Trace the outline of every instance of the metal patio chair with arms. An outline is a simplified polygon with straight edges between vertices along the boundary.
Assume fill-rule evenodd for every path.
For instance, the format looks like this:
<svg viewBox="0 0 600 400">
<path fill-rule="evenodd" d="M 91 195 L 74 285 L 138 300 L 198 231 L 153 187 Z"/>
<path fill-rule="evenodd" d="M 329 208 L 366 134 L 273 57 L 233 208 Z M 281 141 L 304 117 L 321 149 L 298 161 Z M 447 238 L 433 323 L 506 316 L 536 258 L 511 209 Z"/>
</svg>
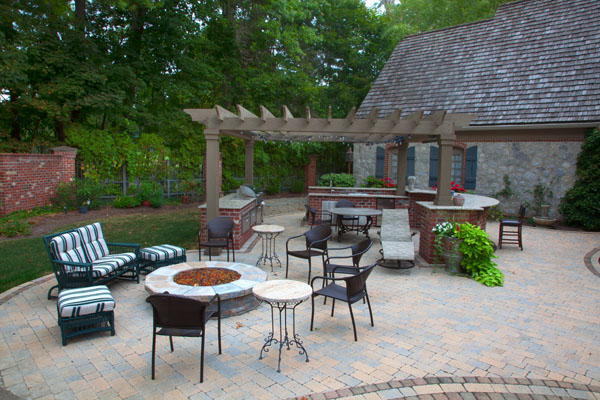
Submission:
<svg viewBox="0 0 600 400">
<path fill-rule="evenodd" d="M 289 258 L 290 256 L 308 260 L 309 271 L 308 272 L 308 283 L 310 283 L 310 279 L 312 266 L 312 257 L 320 256 L 324 265 L 326 250 L 327 252 L 327 242 L 331 237 L 331 227 L 327 225 L 319 225 L 302 234 L 291 237 L 286 241 L 286 278 L 288 277 L 289 263 Z M 305 237 L 305 248 L 298 250 L 290 250 L 290 242 L 293 240 L 301 237 Z"/>
<path fill-rule="evenodd" d="M 201 248 L 204 247 L 208 248 L 209 260 L 212 260 L 212 248 L 221 248 L 225 247 L 227 250 L 227 260 L 229 263 L 229 250 L 231 246 L 233 254 L 233 260 L 235 263 L 235 251 L 233 237 L 233 231 L 235 227 L 235 224 L 232 218 L 223 216 L 219 216 L 208 222 L 205 226 L 207 239 L 204 241 L 201 240 L 202 232 L 201 230 L 198 235 L 199 251 L 199 259 L 201 262 Z"/>
</svg>

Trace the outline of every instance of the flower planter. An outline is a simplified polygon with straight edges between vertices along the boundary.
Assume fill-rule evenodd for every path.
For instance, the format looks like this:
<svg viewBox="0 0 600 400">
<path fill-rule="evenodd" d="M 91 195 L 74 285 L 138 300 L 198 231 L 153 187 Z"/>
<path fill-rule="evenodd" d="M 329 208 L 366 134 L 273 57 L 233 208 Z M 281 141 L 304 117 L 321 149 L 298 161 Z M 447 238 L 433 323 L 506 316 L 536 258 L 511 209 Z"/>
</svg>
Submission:
<svg viewBox="0 0 600 400">
<path fill-rule="evenodd" d="M 453 237 L 444 237 L 442 240 L 442 246 L 443 248 L 442 257 L 447 266 L 446 272 L 453 275 L 462 274 L 465 272 L 461 265 L 464 256 L 459 249 L 461 244 L 464 240 Z"/>
<path fill-rule="evenodd" d="M 88 211 L 88 206 L 80 206 L 78 209 L 80 214 L 86 214 Z"/>
<path fill-rule="evenodd" d="M 141 204 L 143 206 L 147 206 L 147 207 L 151 206 L 151 205 L 150 201 L 142 201 Z"/>
<path fill-rule="evenodd" d="M 453 204 L 456 206 L 463 206 L 466 198 L 459 194 L 456 194 L 453 198 Z"/>
</svg>

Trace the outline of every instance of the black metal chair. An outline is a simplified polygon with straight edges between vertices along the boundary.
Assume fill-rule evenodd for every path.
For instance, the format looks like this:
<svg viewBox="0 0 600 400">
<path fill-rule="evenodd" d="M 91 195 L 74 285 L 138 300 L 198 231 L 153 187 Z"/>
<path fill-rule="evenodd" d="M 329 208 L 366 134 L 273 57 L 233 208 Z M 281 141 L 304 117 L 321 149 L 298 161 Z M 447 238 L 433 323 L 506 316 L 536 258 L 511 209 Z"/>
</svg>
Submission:
<svg viewBox="0 0 600 400">
<path fill-rule="evenodd" d="M 231 246 L 233 254 L 233 260 L 235 263 L 235 251 L 233 237 L 233 232 L 235 225 L 234 221 L 229 217 L 220 216 L 213 219 L 205 225 L 207 241 L 201 241 L 202 231 L 200 231 L 198 236 L 199 246 L 199 260 L 201 260 L 201 248 L 206 246 L 209 250 L 209 260 L 212 260 L 212 251 L 209 249 L 216 248 L 227 248 L 227 261 L 229 261 L 229 250 Z"/>
<path fill-rule="evenodd" d="M 327 242 L 331 237 L 331 227 L 328 225 L 319 225 L 302 234 L 291 237 L 286 241 L 286 278 L 288 277 L 289 261 L 290 256 L 308 260 L 308 264 L 309 268 L 308 273 L 308 283 L 310 283 L 312 265 L 311 261 L 312 257 L 320 256 L 324 265 L 326 250 L 327 252 Z M 300 250 L 290 250 L 289 245 L 292 240 L 305 236 L 305 248 Z"/>
<path fill-rule="evenodd" d="M 331 225 L 332 221 L 332 215 L 330 212 L 323 210 L 320 212 L 314 208 L 307 205 L 305 205 L 307 212 L 307 216 L 310 223 L 311 229 L 316 225 L 320 225 L 324 224 Z"/>
<path fill-rule="evenodd" d="M 350 230 L 356 230 L 358 235 L 358 231 L 359 217 L 357 216 L 349 216 L 345 215 L 336 217 L 342 219 L 336 224 L 338 228 L 342 225 L 349 225 L 352 227 L 346 230 L 352 231 Z M 355 208 L 355 204 L 349 200 L 345 199 L 341 199 L 336 204 L 336 208 Z"/>
<path fill-rule="evenodd" d="M 359 266 L 362 256 L 369 251 L 373 244 L 373 240 L 366 239 L 351 246 L 339 248 L 328 248 L 325 258 L 324 267 L 324 275 L 327 276 L 334 277 L 333 270 L 337 273 L 354 275 L 358 274 L 361 270 Z M 351 255 L 337 256 L 331 256 L 331 254 L 347 249 L 351 249 Z M 352 265 L 343 265 L 339 264 L 339 260 L 352 258 Z"/>
<path fill-rule="evenodd" d="M 218 323 L 218 342 L 219 354 L 222 354 L 221 345 L 221 315 L 220 298 L 217 293 L 209 302 L 203 302 L 192 298 L 165 293 L 150 296 L 145 300 L 153 306 L 153 328 L 152 351 L 152 379 L 155 380 L 155 359 L 156 335 L 169 336 L 171 352 L 173 352 L 173 336 L 190 337 L 201 337 L 200 380 L 201 384 L 203 381 L 203 374 L 204 354 L 206 330 L 206 323 L 211 317 L 216 316 Z M 213 306 L 216 302 L 216 311 L 207 309 L 209 306 Z"/>
<path fill-rule="evenodd" d="M 333 299 L 332 305 L 331 316 L 333 317 L 334 314 L 335 300 L 345 301 L 348 305 L 353 327 L 354 338 L 357 342 L 357 335 L 355 321 L 351 305 L 364 298 L 365 298 L 367 303 L 371 322 L 371 326 L 374 326 L 373 317 L 369 299 L 366 287 L 366 283 L 367 279 L 377 264 L 376 262 L 366 267 L 362 268 L 358 274 L 340 278 L 321 276 L 314 277 L 311 282 L 311 286 L 314 290 L 311 298 L 312 302 L 311 323 L 311 331 L 313 330 L 314 318 L 315 297 L 320 296 L 328 297 Z M 314 284 L 317 279 L 322 279 L 327 284 L 320 289 L 315 290 Z M 336 282 L 344 281 L 345 286 L 340 285 Z M 333 274 L 335 275 L 336 271 L 334 268 Z"/>
<path fill-rule="evenodd" d="M 526 208 L 522 204 L 519 209 L 519 214 L 517 220 L 501 220 L 499 227 L 499 235 L 498 246 L 500 250 L 503 243 L 508 244 L 517 244 L 520 248 L 521 252 L 523 250 L 522 237 L 522 224 L 525 217 L 526 212 Z"/>
</svg>

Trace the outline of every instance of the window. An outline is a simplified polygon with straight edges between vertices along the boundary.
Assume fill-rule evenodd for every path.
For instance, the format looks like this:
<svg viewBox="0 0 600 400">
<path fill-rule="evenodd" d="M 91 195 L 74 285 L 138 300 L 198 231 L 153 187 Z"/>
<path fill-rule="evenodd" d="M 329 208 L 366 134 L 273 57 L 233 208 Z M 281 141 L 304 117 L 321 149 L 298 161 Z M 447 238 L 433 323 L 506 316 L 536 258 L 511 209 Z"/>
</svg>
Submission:
<svg viewBox="0 0 600 400">
<path fill-rule="evenodd" d="M 457 147 L 453 149 L 452 160 L 452 164 L 451 179 L 457 183 L 463 185 L 465 189 L 472 190 L 476 190 L 477 160 L 477 146 L 473 146 L 466 149 L 466 152 L 461 148 Z M 432 146 L 430 149 L 430 161 L 429 182 L 429 186 L 432 187 L 437 184 L 438 178 L 437 174 L 439 155 L 439 150 L 437 146 Z M 463 173 L 463 162 L 464 164 L 464 176 Z"/>
<path fill-rule="evenodd" d="M 394 148 L 389 151 L 390 161 L 390 167 L 388 175 L 397 184 L 397 167 L 398 159 L 397 150 L 398 149 Z M 407 149 L 407 163 L 406 174 L 405 181 L 408 176 L 415 176 L 415 147 L 413 146 Z"/>
<path fill-rule="evenodd" d="M 451 179 L 457 184 L 462 185 L 463 181 L 462 177 L 463 167 L 463 157 L 464 151 L 459 148 L 454 148 L 452 156 L 452 164 Z"/>
</svg>

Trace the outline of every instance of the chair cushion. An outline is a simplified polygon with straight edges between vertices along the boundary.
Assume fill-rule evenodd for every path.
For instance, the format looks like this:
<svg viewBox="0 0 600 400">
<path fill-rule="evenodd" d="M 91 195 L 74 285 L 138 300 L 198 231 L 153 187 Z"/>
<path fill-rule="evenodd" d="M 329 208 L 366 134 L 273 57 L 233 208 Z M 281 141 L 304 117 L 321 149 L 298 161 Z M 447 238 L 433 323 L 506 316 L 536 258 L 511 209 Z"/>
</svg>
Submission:
<svg viewBox="0 0 600 400">
<path fill-rule="evenodd" d="M 87 257 L 90 262 L 94 261 L 108 255 L 109 251 L 107 244 L 103 237 L 102 229 L 100 223 L 95 223 L 77 229 L 81 236 L 83 241 L 83 247 Z"/>
<path fill-rule="evenodd" d="M 184 248 L 167 244 L 161 244 L 163 245 L 154 246 L 146 248 L 140 250 L 140 258 L 145 260 L 154 262 L 159 261 L 163 261 L 183 256 L 186 252 Z"/>
<path fill-rule="evenodd" d="M 92 265 L 94 271 L 93 276 L 98 277 L 95 275 L 100 274 L 99 276 L 103 276 L 130 262 L 134 261 L 136 257 L 135 253 L 121 253 L 115 254 L 108 255 L 94 261 Z M 101 272 L 106 269 L 106 274 Z"/>
<path fill-rule="evenodd" d="M 81 238 L 78 232 L 70 232 L 53 237 L 50 242 L 50 246 L 55 258 L 64 261 L 84 263 L 86 262 L 86 257 Z"/>
<path fill-rule="evenodd" d="M 517 220 L 501 220 L 501 224 L 504 225 L 513 226 L 517 226 L 521 225 L 521 222 Z"/>
<path fill-rule="evenodd" d="M 109 311 L 113 310 L 115 306 L 115 302 L 108 287 L 101 285 L 82 288 L 70 289 L 62 290 L 58 296 L 58 308 L 60 316 L 64 318 L 95 314 L 96 313 Z"/>
</svg>

